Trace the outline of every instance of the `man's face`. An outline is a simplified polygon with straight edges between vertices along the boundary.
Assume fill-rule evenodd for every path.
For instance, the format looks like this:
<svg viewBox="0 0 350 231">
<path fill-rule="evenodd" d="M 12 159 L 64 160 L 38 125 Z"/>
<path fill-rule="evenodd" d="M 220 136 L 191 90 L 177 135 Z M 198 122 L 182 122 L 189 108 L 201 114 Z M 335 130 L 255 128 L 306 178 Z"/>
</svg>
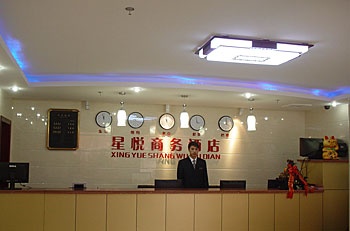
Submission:
<svg viewBox="0 0 350 231">
<path fill-rule="evenodd" d="M 189 154 L 192 159 L 198 158 L 197 157 L 199 151 L 197 147 L 195 146 L 190 146 L 189 150 Z"/>
</svg>

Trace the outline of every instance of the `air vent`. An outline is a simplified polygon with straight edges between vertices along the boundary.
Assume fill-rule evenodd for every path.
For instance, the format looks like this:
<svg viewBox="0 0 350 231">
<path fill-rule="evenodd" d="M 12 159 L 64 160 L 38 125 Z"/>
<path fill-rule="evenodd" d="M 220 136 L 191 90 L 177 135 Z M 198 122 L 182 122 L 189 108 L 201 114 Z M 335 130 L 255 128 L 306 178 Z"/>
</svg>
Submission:
<svg viewBox="0 0 350 231">
<path fill-rule="evenodd" d="M 308 108 L 312 107 L 312 104 L 289 104 L 281 106 L 284 108 L 295 108 L 293 109 L 300 108 Z"/>
</svg>

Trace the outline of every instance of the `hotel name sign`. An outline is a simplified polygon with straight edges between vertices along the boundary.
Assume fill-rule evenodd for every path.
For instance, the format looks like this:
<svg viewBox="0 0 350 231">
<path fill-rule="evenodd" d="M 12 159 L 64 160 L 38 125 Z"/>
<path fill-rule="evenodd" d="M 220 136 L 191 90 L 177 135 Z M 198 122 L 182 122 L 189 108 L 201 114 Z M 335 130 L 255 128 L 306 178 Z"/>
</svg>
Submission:
<svg viewBox="0 0 350 231">
<path fill-rule="evenodd" d="M 154 137 L 146 138 L 143 136 L 134 136 L 126 138 L 125 136 L 112 136 L 111 145 L 111 158 L 142 158 L 165 159 L 182 159 L 186 157 L 188 153 L 187 146 L 190 141 L 198 142 L 199 146 L 199 157 L 203 159 L 213 159 L 217 160 L 220 159 L 220 140 L 214 138 L 210 139 L 189 138 L 163 137 Z"/>
</svg>

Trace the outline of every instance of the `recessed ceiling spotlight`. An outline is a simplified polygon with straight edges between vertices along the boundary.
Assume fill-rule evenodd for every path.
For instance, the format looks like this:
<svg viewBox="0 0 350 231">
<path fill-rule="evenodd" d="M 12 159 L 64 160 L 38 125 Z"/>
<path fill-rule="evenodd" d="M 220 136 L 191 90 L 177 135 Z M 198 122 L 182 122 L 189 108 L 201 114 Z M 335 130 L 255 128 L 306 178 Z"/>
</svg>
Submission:
<svg viewBox="0 0 350 231">
<path fill-rule="evenodd" d="M 331 107 L 335 107 L 340 103 L 335 102 L 337 101 L 332 101 L 331 105 L 333 106 Z"/>
<path fill-rule="evenodd" d="M 10 89 L 14 92 L 16 92 L 20 89 L 16 86 L 14 86 Z"/>
<path fill-rule="evenodd" d="M 0 65 L 0 71 L 4 69 L 5 69 L 5 67 Z"/>
<path fill-rule="evenodd" d="M 244 93 L 243 96 L 247 99 L 248 99 L 250 98 L 254 95 L 248 92 Z"/>
<path fill-rule="evenodd" d="M 142 91 L 142 88 L 138 87 L 133 87 L 132 90 L 136 93 L 140 93 L 138 92 Z"/>
</svg>

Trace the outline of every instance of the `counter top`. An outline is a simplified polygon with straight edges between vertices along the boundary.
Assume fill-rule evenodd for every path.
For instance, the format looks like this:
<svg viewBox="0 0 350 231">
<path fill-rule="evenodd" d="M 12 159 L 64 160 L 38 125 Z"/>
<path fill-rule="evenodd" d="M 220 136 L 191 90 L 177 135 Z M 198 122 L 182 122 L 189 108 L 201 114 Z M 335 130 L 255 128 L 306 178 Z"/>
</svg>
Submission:
<svg viewBox="0 0 350 231">
<path fill-rule="evenodd" d="M 289 190 L 268 189 L 270 190 L 264 189 L 249 189 L 245 190 L 229 189 L 216 189 L 218 188 L 210 189 L 156 189 L 152 188 L 132 189 L 89 189 L 89 188 L 82 190 L 74 190 L 70 188 L 64 189 L 50 189 L 30 188 L 32 189 L 10 190 L 0 190 L 0 194 L 11 193 L 33 193 L 56 194 L 169 194 L 167 193 L 176 194 L 184 194 L 188 193 L 203 194 L 213 193 L 214 194 L 237 193 L 287 193 Z M 324 191 L 322 187 L 315 187 L 314 192 L 318 193 Z M 294 194 L 295 193 L 304 193 L 304 190 L 295 190 Z"/>
<path fill-rule="evenodd" d="M 296 161 L 301 162 L 305 161 L 308 162 L 325 163 L 348 163 L 349 161 L 350 160 L 346 157 L 341 157 L 338 159 L 327 160 L 325 159 L 307 159 L 309 158 L 299 159 Z"/>
</svg>

